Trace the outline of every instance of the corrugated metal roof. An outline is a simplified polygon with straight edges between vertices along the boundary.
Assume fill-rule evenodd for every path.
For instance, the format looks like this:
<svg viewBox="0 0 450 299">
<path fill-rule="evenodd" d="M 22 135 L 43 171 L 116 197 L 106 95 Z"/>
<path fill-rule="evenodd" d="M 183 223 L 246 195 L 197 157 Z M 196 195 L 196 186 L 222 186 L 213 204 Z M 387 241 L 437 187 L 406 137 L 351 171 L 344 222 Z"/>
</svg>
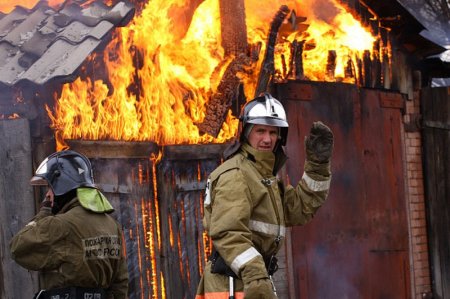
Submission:
<svg viewBox="0 0 450 299">
<path fill-rule="evenodd" d="M 125 26 L 133 17 L 135 10 L 133 4 L 122 1 L 110 7 L 98 2 L 94 2 L 87 7 L 82 7 L 75 3 L 70 4 L 56 10 L 45 4 L 39 3 L 33 9 L 28 9 L 18 6 L 8 14 L 0 14 L 0 85 L 13 86 L 25 81 L 38 85 L 42 85 L 55 78 L 65 82 L 75 79 L 74 73 L 77 69 L 115 27 Z"/>
</svg>

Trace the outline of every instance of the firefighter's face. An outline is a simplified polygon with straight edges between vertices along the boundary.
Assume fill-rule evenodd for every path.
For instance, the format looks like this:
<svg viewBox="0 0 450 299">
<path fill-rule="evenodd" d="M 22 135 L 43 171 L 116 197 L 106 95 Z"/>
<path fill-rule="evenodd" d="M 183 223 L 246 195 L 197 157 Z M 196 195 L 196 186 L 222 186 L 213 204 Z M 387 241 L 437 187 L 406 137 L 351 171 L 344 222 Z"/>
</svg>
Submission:
<svg viewBox="0 0 450 299">
<path fill-rule="evenodd" d="M 256 149 L 262 151 L 273 151 L 277 141 L 279 133 L 278 127 L 262 125 L 255 124 L 252 129 L 248 136 L 248 141 L 251 146 Z"/>
</svg>

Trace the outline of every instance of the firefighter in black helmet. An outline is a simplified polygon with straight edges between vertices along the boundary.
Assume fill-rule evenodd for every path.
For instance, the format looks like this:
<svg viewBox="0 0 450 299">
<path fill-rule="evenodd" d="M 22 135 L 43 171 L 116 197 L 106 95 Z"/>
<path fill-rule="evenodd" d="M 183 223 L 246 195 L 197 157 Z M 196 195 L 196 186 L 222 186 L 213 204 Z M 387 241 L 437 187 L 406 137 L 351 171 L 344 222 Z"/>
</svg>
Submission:
<svg viewBox="0 0 450 299">
<path fill-rule="evenodd" d="M 82 297 L 123 299 L 127 297 L 128 287 L 128 275 L 126 261 L 123 248 L 121 227 L 110 215 L 114 210 L 106 198 L 95 186 L 91 164 L 86 156 L 71 150 L 67 150 L 54 153 L 46 158 L 40 165 L 30 181 L 31 185 L 48 187 L 45 198 L 37 215 L 21 230 L 11 240 L 11 250 L 13 259 L 20 265 L 27 269 L 41 272 L 42 290 L 36 294 L 35 298 L 69 298 L 70 294 L 76 294 Z"/>
<path fill-rule="evenodd" d="M 327 126 L 320 122 L 314 122 L 309 135 L 305 140 L 306 156 L 303 176 L 297 186 L 285 185 L 277 178 L 277 173 L 287 160 L 282 147 L 286 144 L 289 127 L 284 109 L 281 103 L 269 94 L 265 94 L 248 102 L 242 109 L 237 141 L 225 154 L 225 162 L 212 172 L 208 179 L 205 195 L 203 224 L 213 242 L 213 252 L 206 266 L 197 291 L 197 299 L 202 299 L 214 295 L 216 299 L 222 298 L 271 299 L 278 298 L 271 277 L 277 269 L 276 255 L 285 237 L 286 227 L 296 225 L 302 225 L 310 221 L 327 197 L 331 179 L 330 163 L 333 144 L 333 134 Z"/>
</svg>

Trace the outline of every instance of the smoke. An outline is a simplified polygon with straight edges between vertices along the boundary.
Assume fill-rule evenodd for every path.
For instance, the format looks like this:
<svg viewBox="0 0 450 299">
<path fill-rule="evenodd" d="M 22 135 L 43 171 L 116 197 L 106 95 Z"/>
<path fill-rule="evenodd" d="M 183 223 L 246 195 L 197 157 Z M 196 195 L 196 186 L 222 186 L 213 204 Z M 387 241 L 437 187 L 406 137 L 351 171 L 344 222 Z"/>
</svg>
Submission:
<svg viewBox="0 0 450 299">
<path fill-rule="evenodd" d="M 312 0 L 306 0 L 301 2 L 301 5 L 298 6 L 298 11 L 297 15 L 305 17 L 309 19 L 314 19 L 324 21 L 325 23 L 332 24 L 335 17 L 337 15 L 341 12 L 341 8 L 337 7 L 334 0 L 324 0 L 320 1 Z"/>
</svg>

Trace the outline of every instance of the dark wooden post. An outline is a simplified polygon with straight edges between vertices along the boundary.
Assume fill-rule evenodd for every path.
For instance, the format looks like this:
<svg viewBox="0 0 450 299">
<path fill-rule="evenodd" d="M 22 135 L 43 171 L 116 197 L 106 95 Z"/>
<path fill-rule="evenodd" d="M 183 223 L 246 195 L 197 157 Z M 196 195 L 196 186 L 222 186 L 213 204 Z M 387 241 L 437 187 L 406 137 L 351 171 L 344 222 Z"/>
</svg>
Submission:
<svg viewBox="0 0 450 299">
<path fill-rule="evenodd" d="M 222 46 L 224 49 L 224 57 L 233 59 L 226 69 L 216 90 L 212 95 L 206 109 L 205 118 L 202 123 L 197 125 L 201 134 L 206 133 L 214 137 L 217 137 L 226 118 L 229 109 L 238 98 L 243 97 L 239 93 L 242 89 L 240 80 L 237 74 L 243 71 L 245 65 L 250 65 L 251 61 L 247 54 L 248 47 L 247 40 L 247 31 L 245 19 L 245 6 L 243 0 L 223 0 L 219 2 L 220 10 Z"/>
<path fill-rule="evenodd" d="M 32 298 L 34 294 L 38 289 L 38 284 L 37 273 L 28 271 L 17 264 L 11 259 L 9 244 L 12 236 L 20 230 L 33 217 L 35 210 L 35 206 L 33 196 L 33 190 L 31 186 L 28 182 L 32 175 L 31 146 L 29 123 L 27 119 L 12 119 L 10 120 L 0 120 L 0 232 L 0 257 L 1 261 L 0 274 L 2 278 L 0 281 L 0 298 L 4 299 L 25 298 Z"/>
</svg>

